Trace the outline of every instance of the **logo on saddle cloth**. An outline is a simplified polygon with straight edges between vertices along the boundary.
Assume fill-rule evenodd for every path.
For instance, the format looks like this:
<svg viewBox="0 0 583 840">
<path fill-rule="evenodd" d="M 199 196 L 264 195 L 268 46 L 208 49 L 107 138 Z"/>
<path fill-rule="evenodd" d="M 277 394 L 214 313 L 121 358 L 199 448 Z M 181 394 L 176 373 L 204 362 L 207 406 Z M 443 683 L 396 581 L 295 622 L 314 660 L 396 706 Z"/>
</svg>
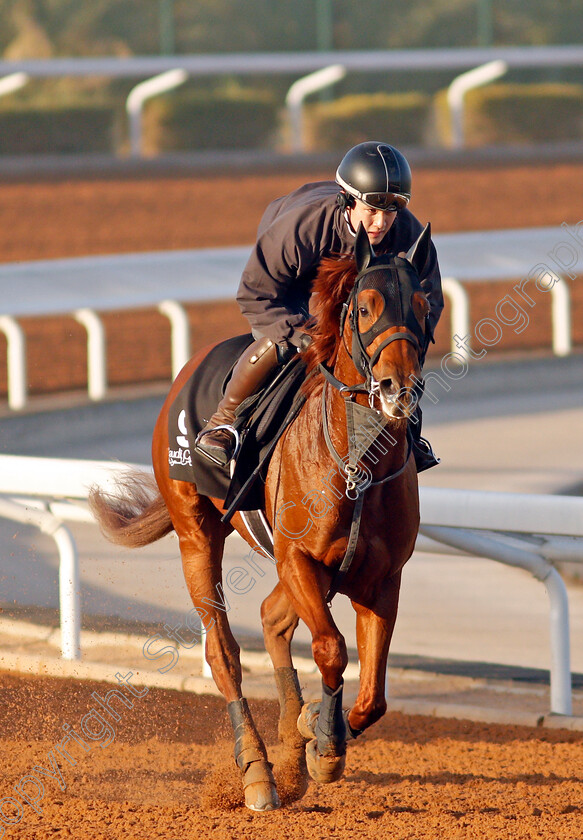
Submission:
<svg viewBox="0 0 583 840">
<path fill-rule="evenodd" d="M 180 466 L 192 466 L 192 460 L 188 435 L 188 431 L 186 423 L 186 412 L 183 408 L 179 414 L 177 420 L 177 428 L 179 433 L 175 437 L 177 449 L 172 449 L 171 444 L 169 447 L 169 467 Z"/>
</svg>

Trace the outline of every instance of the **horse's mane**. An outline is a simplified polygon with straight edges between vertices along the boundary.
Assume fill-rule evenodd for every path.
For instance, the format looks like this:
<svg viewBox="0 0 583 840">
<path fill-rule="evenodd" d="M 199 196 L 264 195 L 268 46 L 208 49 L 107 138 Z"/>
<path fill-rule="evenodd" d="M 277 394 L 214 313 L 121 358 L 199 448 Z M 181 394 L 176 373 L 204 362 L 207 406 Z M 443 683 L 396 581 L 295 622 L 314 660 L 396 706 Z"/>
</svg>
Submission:
<svg viewBox="0 0 583 840">
<path fill-rule="evenodd" d="M 353 256 L 322 258 L 312 288 L 312 294 L 314 295 L 313 316 L 303 330 L 312 336 L 312 343 L 303 355 L 309 375 L 320 363 L 332 367 L 335 361 L 340 339 L 339 325 L 342 306 L 352 289 L 357 273 L 356 265 Z M 309 377 L 305 391 L 309 394 L 318 381 L 319 377 Z"/>
</svg>

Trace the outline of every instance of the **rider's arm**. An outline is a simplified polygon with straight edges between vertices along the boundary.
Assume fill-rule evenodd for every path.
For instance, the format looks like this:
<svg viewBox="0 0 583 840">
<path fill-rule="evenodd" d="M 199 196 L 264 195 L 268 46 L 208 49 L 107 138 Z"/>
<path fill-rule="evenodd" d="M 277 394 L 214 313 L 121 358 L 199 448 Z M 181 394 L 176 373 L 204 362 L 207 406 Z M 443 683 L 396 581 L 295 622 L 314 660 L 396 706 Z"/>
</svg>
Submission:
<svg viewBox="0 0 583 840">
<path fill-rule="evenodd" d="M 272 215 L 268 210 L 259 228 L 258 238 L 244 271 L 237 294 L 237 302 L 252 328 L 279 344 L 290 342 L 298 347 L 302 334 L 301 328 L 309 316 L 308 304 L 311 284 L 323 252 L 328 248 L 331 234 L 333 206 L 321 201 Z"/>
</svg>

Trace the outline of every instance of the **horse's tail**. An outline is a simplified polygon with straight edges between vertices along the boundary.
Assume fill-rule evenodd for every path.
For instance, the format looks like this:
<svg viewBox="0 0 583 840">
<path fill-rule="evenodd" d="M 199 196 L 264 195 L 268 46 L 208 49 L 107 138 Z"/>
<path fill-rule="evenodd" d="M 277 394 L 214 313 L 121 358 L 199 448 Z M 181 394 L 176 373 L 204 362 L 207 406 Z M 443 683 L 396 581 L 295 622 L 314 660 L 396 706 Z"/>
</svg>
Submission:
<svg viewBox="0 0 583 840">
<path fill-rule="evenodd" d="M 154 478 L 146 474 L 137 472 L 129 472 L 116 481 L 116 490 L 112 493 L 97 487 L 92 488 L 89 495 L 89 506 L 105 537 L 113 543 L 129 547 L 142 547 L 156 541 L 172 531 L 173 527 L 167 507 L 156 485 Z"/>
</svg>

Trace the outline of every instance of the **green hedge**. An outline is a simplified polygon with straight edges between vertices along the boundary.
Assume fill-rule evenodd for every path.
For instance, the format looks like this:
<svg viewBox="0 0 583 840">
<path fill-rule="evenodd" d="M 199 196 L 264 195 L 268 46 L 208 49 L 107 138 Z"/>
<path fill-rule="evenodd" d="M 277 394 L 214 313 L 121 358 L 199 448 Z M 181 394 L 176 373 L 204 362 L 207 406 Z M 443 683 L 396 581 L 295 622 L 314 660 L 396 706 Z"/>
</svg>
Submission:
<svg viewBox="0 0 583 840">
<path fill-rule="evenodd" d="M 61 107 L 57 106 L 45 107 L 24 106 L 10 109 L 0 107 L 0 154 L 13 155 L 35 154 L 103 152 L 110 153 L 114 150 L 114 109 L 106 106 L 90 106 L 80 105 Z"/>
<path fill-rule="evenodd" d="M 196 91 L 188 93 L 179 93 L 154 99 L 146 105 L 144 117 L 144 149 L 151 154 L 167 151 L 185 151 L 199 149 L 235 149 L 264 147 L 270 144 L 277 125 L 278 111 L 275 99 L 268 93 L 252 91 L 239 91 L 232 93 L 204 93 Z"/>
<path fill-rule="evenodd" d="M 381 93 L 345 96 L 334 101 L 315 103 L 307 106 L 305 119 L 307 144 L 311 150 L 336 150 L 348 148 L 371 138 L 384 139 L 395 145 L 411 145 L 416 146 L 424 144 L 430 112 L 431 98 L 424 94 L 412 92 L 400 94 Z"/>
<path fill-rule="evenodd" d="M 466 96 L 464 128 L 467 146 L 475 146 L 501 144 L 530 144 L 542 142 L 558 142 L 583 138 L 583 85 L 548 83 L 544 84 L 503 84 L 491 85 L 470 91 Z M 436 96 L 436 126 L 442 142 L 448 143 L 451 137 L 445 90 Z"/>
</svg>

